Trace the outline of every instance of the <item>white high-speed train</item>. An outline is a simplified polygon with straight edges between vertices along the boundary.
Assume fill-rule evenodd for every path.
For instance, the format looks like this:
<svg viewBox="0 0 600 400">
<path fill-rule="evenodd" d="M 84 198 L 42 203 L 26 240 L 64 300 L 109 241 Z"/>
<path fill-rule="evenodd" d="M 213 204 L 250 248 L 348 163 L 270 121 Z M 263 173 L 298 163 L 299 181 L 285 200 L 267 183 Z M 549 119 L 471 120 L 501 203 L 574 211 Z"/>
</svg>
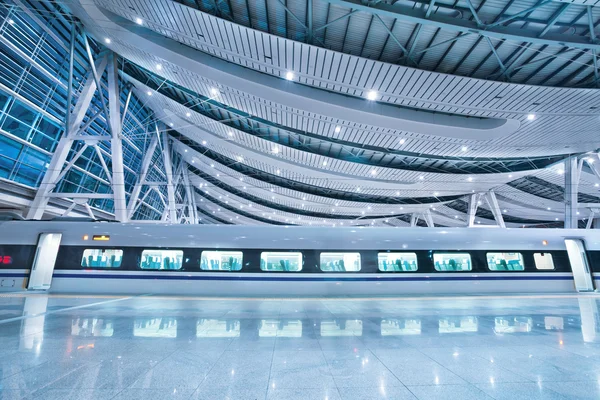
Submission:
<svg viewBox="0 0 600 400">
<path fill-rule="evenodd" d="M 593 291 L 600 282 L 600 231 L 591 230 L 474 228 L 274 227 L 145 224 L 124 224 L 107 222 L 33 221 L 0 221 L 0 291 L 14 291 L 27 289 L 48 290 L 52 292 L 142 294 L 148 293 L 223 296 L 347 296 L 364 295 L 525 293 Z"/>
</svg>

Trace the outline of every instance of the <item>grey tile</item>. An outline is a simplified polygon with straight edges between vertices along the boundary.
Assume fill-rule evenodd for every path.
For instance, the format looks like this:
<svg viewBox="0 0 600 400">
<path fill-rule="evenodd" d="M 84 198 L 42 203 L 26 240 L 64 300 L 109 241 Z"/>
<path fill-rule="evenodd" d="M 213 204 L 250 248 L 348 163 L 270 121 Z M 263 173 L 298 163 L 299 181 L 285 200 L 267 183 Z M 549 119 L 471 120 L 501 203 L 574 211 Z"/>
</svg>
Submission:
<svg viewBox="0 0 600 400">
<path fill-rule="evenodd" d="M 125 389 L 117 394 L 112 400 L 164 400 L 170 399 L 177 400 L 189 399 L 194 391 L 189 389 Z"/>
<path fill-rule="evenodd" d="M 537 399 L 552 400 L 565 400 L 569 398 L 558 393 L 541 383 L 498 383 L 481 384 L 475 385 L 480 389 L 497 400 L 533 400 Z"/>
<path fill-rule="evenodd" d="M 217 388 L 200 388 L 193 393 L 190 400 L 264 400 L 267 392 L 266 387 L 262 388 L 225 387 L 221 387 Z"/>
<path fill-rule="evenodd" d="M 310 389 L 282 389 L 270 387 L 267 394 L 267 400 L 305 400 L 309 399 L 313 400 L 317 400 L 321 399 L 326 400 L 342 400 L 336 388 Z"/>
<path fill-rule="evenodd" d="M 120 391 L 119 389 L 48 389 L 35 392 L 28 398 L 40 400 L 102 400 L 111 399 L 117 395 Z"/>
<path fill-rule="evenodd" d="M 359 388 L 338 388 L 339 392 L 342 399 L 347 400 L 355 399 L 360 400 L 413 400 L 417 398 L 405 387 L 391 386 L 388 387 L 382 386 L 377 387 Z"/>
<path fill-rule="evenodd" d="M 27 397 L 28 391 L 16 390 L 5 390 L 0 387 L 0 399 L 3 400 L 19 400 L 24 399 Z"/>
<path fill-rule="evenodd" d="M 493 400 L 493 397 L 491 397 L 476 387 L 471 385 L 434 385 L 432 386 L 408 386 L 408 388 L 413 395 L 420 400 L 454 400 L 458 399 L 463 400 Z"/>
<path fill-rule="evenodd" d="M 595 400 L 600 399 L 600 381 L 591 381 L 589 382 L 543 382 L 544 387 L 573 400 Z"/>
</svg>

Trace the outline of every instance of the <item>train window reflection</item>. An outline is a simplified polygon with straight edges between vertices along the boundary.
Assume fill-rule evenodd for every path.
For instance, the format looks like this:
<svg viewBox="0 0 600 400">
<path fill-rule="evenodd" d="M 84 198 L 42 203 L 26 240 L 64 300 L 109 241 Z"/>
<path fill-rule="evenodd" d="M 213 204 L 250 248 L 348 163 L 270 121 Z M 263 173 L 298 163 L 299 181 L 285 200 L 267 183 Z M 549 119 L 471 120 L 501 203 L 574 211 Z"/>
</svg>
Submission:
<svg viewBox="0 0 600 400">
<path fill-rule="evenodd" d="M 85 268 L 117 268 L 121 266 L 123 255 L 123 250 L 115 249 L 85 249 L 81 261 L 81 266 Z"/>
<path fill-rule="evenodd" d="M 160 270 L 178 270 L 182 268 L 183 255 L 183 251 L 179 250 L 167 250 L 158 249 L 154 250 L 143 250 L 141 258 L 140 267 L 141 269 Z"/>
<path fill-rule="evenodd" d="M 439 319 L 439 333 L 453 333 L 478 332 L 478 321 L 476 317 L 468 316 L 470 317 L 461 317 L 447 318 Z"/>
<path fill-rule="evenodd" d="M 496 317 L 495 320 L 494 333 L 521 333 L 530 332 L 533 326 L 533 322 L 532 318 L 526 317 Z"/>
<path fill-rule="evenodd" d="M 471 257 L 469 253 L 434 253 L 433 256 L 435 269 L 438 271 L 468 271 L 472 270 Z"/>
<path fill-rule="evenodd" d="M 242 269 L 243 253 L 238 251 L 203 251 L 201 254 L 200 266 L 202 270 L 234 271 L 238 271 Z"/>
<path fill-rule="evenodd" d="M 417 262 L 417 258 L 416 253 L 406 252 L 387 252 L 383 253 L 378 253 L 378 266 L 379 270 L 383 272 L 410 271 L 417 271 L 418 267 Z"/>
<path fill-rule="evenodd" d="M 544 321 L 545 329 L 548 330 L 563 330 L 564 328 L 564 318 L 560 317 L 550 316 L 546 316 L 545 318 L 544 316 Z"/>
<path fill-rule="evenodd" d="M 174 318 L 151 318 L 147 319 L 134 320 L 134 326 L 133 333 L 135 337 L 145 337 L 168 338 L 176 338 L 177 334 L 177 320 Z"/>
<path fill-rule="evenodd" d="M 261 320 L 259 331 L 259 337 L 302 337 L 302 321 L 298 320 L 282 320 L 268 319 L 266 320 Z"/>
<path fill-rule="evenodd" d="M 486 253 L 488 266 L 491 271 L 522 271 L 525 269 L 524 265 L 523 256 L 519 253 Z"/>
<path fill-rule="evenodd" d="M 321 321 L 320 330 L 321 336 L 326 337 L 353 336 L 362 336 L 362 331 L 363 327 L 362 320 L 356 320 L 327 320 Z"/>
<path fill-rule="evenodd" d="M 199 319 L 196 326 L 196 336 L 200 338 L 208 338 L 212 337 L 219 338 L 225 338 L 240 337 L 240 320 L 234 319 Z"/>
<path fill-rule="evenodd" d="M 553 270 L 555 269 L 553 261 L 552 254 L 548 253 L 534 253 L 534 259 L 536 267 L 536 269 L 541 270 Z"/>
<path fill-rule="evenodd" d="M 391 319 L 387 320 L 383 319 L 380 326 L 382 336 L 414 335 L 418 335 L 421 334 L 421 320 L 415 319 Z"/>
<path fill-rule="evenodd" d="M 296 272 L 302 270 L 302 253 L 298 252 L 261 252 L 261 263 L 260 267 L 262 271 L 275 271 Z"/>
<path fill-rule="evenodd" d="M 353 272 L 361 270 L 361 260 L 360 253 L 320 253 L 320 268 L 322 271 L 333 272 Z"/>
<path fill-rule="evenodd" d="M 112 321 L 107 321 L 102 319 L 92 318 L 79 318 L 72 321 L 71 332 L 71 336 L 93 337 L 111 337 L 114 332 L 114 326 Z"/>
</svg>

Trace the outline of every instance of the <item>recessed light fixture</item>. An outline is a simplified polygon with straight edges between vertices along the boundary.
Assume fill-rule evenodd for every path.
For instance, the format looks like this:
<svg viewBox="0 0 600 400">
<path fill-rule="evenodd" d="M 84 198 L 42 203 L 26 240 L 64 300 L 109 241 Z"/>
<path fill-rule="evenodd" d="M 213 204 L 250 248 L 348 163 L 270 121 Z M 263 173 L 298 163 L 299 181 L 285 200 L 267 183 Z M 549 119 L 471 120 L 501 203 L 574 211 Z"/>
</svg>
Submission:
<svg viewBox="0 0 600 400">
<path fill-rule="evenodd" d="M 288 71 L 285 76 L 286 79 L 289 80 L 293 80 L 294 78 L 295 77 L 293 72 L 289 71 Z"/>
<path fill-rule="evenodd" d="M 506 213 L 507 211 L 507 209 L 503 209 L 503 213 Z"/>
<path fill-rule="evenodd" d="M 514 175 L 510 174 L 509 173 L 508 178 L 512 178 L 512 176 Z"/>
<path fill-rule="evenodd" d="M 366 93 L 368 94 L 366 95 L 367 99 L 372 101 L 376 100 L 378 95 L 377 91 L 373 90 L 370 91 Z"/>
<path fill-rule="evenodd" d="M 280 170 L 278 168 L 276 171 L 277 174 L 280 174 Z"/>
<path fill-rule="evenodd" d="M 595 183 L 594 186 L 595 187 L 599 187 L 600 185 L 599 183 Z"/>
<path fill-rule="evenodd" d="M 106 44 L 110 44 L 111 43 L 111 39 L 109 38 L 105 38 L 105 40 L 104 40 Z"/>
<path fill-rule="evenodd" d="M 323 166 L 326 166 L 327 164 L 326 160 L 325 162 L 324 160 L 322 163 Z"/>
<path fill-rule="evenodd" d="M 150 96 L 152 96 L 152 92 L 151 91 L 147 91 L 147 95 Z"/>
<path fill-rule="evenodd" d="M 403 145 L 405 143 L 405 139 L 400 139 L 399 142 L 400 145 Z"/>
<path fill-rule="evenodd" d="M 550 211 L 551 209 L 551 207 L 547 207 L 547 210 Z"/>
<path fill-rule="evenodd" d="M 170 121 L 169 126 L 173 127 L 175 125 L 171 122 Z"/>
<path fill-rule="evenodd" d="M 191 113 L 187 112 L 186 115 L 186 117 L 190 117 L 191 115 Z"/>
<path fill-rule="evenodd" d="M 228 131 L 228 136 L 232 137 L 233 136 L 233 132 L 232 131 Z"/>
<path fill-rule="evenodd" d="M 461 149 L 462 152 L 466 152 L 468 149 L 468 147 L 466 146 L 462 146 Z"/>
<path fill-rule="evenodd" d="M 8 21 L 10 25 L 12 25 L 16 22 L 12 19 L 11 19 Z"/>
<path fill-rule="evenodd" d="M 335 128 L 335 132 L 338 133 L 341 131 L 341 127 L 340 126 L 336 126 Z"/>
<path fill-rule="evenodd" d="M 466 179 L 470 182 L 474 181 L 473 180 L 473 177 L 469 177 Z"/>
<path fill-rule="evenodd" d="M 356 191 L 361 191 L 361 189 L 362 188 L 358 187 L 357 186 Z"/>
<path fill-rule="evenodd" d="M 137 17 L 135 20 L 136 24 L 141 25 L 143 24 L 143 20 L 141 18 Z"/>
<path fill-rule="evenodd" d="M 560 175 L 564 174 L 564 170 L 560 169 L 556 172 Z"/>
<path fill-rule="evenodd" d="M 424 176 L 419 176 L 420 181 L 421 180 L 424 180 Z"/>
<path fill-rule="evenodd" d="M 202 142 L 203 145 L 206 145 L 207 143 L 204 139 Z"/>
<path fill-rule="evenodd" d="M 434 196 L 438 196 L 439 194 L 439 192 L 434 192 L 433 194 Z"/>
<path fill-rule="evenodd" d="M 531 113 L 527 115 L 527 120 L 532 121 L 536 119 L 536 115 L 532 113 Z"/>
<path fill-rule="evenodd" d="M 273 153 L 277 154 L 279 152 L 279 148 L 276 147 L 275 146 L 272 150 Z"/>
<path fill-rule="evenodd" d="M 156 67 L 156 69 L 160 71 L 161 69 L 162 71 L 162 65 L 161 64 L 157 64 Z"/>
<path fill-rule="evenodd" d="M 187 153 L 189 151 L 187 149 L 183 149 L 185 150 L 183 151 Z"/>
<path fill-rule="evenodd" d="M 214 96 L 216 96 L 219 92 L 219 90 L 218 89 L 213 87 L 213 88 L 210 89 L 210 93 Z"/>
<path fill-rule="evenodd" d="M 377 171 L 376 170 L 372 170 L 370 171 L 371 175 L 376 175 L 377 173 Z"/>
<path fill-rule="evenodd" d="M 214 168 L 214 164 L 210 164 L 211 167 Z"/>
</svg>

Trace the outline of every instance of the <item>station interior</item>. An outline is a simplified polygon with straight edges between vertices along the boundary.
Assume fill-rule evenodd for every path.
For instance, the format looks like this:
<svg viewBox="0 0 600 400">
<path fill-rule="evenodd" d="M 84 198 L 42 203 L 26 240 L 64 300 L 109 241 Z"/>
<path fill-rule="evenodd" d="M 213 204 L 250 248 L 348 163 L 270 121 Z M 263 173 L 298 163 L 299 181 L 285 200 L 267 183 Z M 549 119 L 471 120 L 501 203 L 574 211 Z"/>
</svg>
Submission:
<svg viewBox="0 0 600 400">
<path fill-rule="evenodd" d="M 600 0 L 0 0 L 0 399 L 95 400 L 113 399 L 266 400 L 459 400 L 600 399 Z"/>
</svg>

